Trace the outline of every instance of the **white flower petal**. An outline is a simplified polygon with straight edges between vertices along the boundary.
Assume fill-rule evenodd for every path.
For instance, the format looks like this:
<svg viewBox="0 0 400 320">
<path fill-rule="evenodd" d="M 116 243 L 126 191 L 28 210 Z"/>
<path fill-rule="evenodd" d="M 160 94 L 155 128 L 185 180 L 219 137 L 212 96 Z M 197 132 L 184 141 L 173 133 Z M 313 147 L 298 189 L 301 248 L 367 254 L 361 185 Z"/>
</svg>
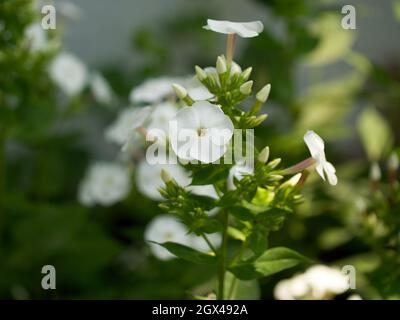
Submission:
<svg viewBox="0 0 400 320">
<path fill-rule="evenodd" d="M 304 140 L 313 158 L 318 157 L 322 154 L 324 153 L 324 143 L 321 137 L 313 131 L 308 131 L 304 136 Z"/>
<path fill-rule="evenodd" d="M 211 30 L 215 32 L 226 34 L 231 34 L 235 33 L 242 37 L 246 38 L 250 37 L 254 37 L 263 31 L 263 25 L 260 21 L 244 22 L 235 22 L 218 20 L 208 19 L 207 24 L 204 28 L 208 30 Z"/>
<path fill-rule="evenodd" d="M 335 173 L 336 171 L 334 167 L 330 162 L 326 162 L 324 168 L 324 169 L 327 179 L 330 184 L 334 186 L 337 185 L 338 180 L 336 175 Z"/>
</svg>

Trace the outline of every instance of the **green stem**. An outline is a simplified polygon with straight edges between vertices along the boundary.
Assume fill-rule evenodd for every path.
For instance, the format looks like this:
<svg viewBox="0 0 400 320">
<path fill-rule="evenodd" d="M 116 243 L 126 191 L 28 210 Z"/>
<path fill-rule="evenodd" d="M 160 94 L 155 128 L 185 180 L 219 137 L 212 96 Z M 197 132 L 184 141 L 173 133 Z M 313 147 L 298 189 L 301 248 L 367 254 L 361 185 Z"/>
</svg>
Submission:
<svg viewBox="0 0 400 320">
<path fill-rule="evenodd" d="M 202 234 L 203 239 L 204 239 L 209 247 L 214 253 L 216 255 L 217 255 L 217 251 L 214 246 L 213 246 L 211 242 L 208 238 L 206 234 Z"/>
<path fill-rule="evenodd" d="M 217 299 L 222 300 L 224 299 L 225 280 L 226 264 L 227 239 L 228 217 L 228 212 L 224 209 L 222 213 L 223 215 L 223 229 L 222 242 L 220 252 L 219 268 L 218 281 L 219 286 Z"/>
</svg>

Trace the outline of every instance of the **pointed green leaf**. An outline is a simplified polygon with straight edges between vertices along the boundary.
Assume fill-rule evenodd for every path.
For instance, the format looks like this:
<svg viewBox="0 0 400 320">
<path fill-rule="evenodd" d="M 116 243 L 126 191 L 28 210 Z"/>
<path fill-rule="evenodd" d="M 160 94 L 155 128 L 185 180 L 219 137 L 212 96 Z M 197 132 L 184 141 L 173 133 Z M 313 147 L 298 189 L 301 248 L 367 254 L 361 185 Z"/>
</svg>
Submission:
<svg viewBox="0 0 400 320">
<path fill-rule="evenodd" d="M 279 272 L 305 262 L 309 262 L 309 259 L 290 249 L 283 247 L 277 247 L 265 251 L 263 254 L 256 259 L 252 261 L 244 262 L 236 264 L 229 268 L 234 275 L 240 279 L 244 280 L 248 280 L 256 278 L 268 276 Z"/>
<path fill-rule="evenodd" d="M 178 243 L 171 242 L 161 243 L 153 242 L 167 249 L 171 253 L 180 258 L 187 261 L 202 264 L 210 264 L 216 262 L 216 257 L 213 255 L 200 252 L 194 249 Z"/>
</svg>

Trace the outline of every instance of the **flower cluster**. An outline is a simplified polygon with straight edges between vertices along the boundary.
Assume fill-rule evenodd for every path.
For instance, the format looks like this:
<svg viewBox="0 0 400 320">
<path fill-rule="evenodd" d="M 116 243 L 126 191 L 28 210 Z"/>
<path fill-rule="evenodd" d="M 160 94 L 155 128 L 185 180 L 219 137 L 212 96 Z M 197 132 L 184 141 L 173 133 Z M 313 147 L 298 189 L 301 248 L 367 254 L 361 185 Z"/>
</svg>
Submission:
<svg viewBox="0 0 400 320">
<path fill-rule="evenodd" d="M 112 179 L 104 168 L 91 169 L 81 186 L 80 199 L 87 205 L 100 204 L 109 205 L 127 195 L 128 185 L 122 176 L 130 174 L 121 168 L 135 164 L 137 190 L 153 200 L 162 202 L 158 206 L 169 214 L 154 218 L 145 232 L 145 239 L 149 241 L 151 250 L 156 257 L 166 260 L 174 256 L 194 262 L 209 263 L 219 263 L 217 298 L 224 298 L 224 284 L 225 274 L 228 269 L 236 278 L 246 280 L 269 275 L 304 262 L 306 258 L 287 248 L 268 248 L 267 238 L 270 232 L 279 230 L 287 216 L 302 199 L 300 191 L 308 175 L 306 169 L 314 165 L 317 173 L 332 185 L 338 184 L 334 166 L 326 160 L 324 142 L 314 131 L 307 131 L 304 140 L 311 154 L 310 158 L 288 168 L 280 168 L 281 158 L 270 158 L 270 150 L 268 146 L 259 151 L 255 146 L 253 129 L 262 123 L 268 115 L 260 112 L 271 91 L 271 84 L 265 84 L 252 98 L 254 81 L 250 79 L 252 67 L 244 69 L 232 59 L 237 35 L 247 38 L 257 36 L 263 29 L 261 22 L 237 23 L 226 21 L 209 20 L 205 29 L 227 34 L 227 52 L 217 58 L 215 67 L 195 67 L 195 76 L 175 77 L 165 77 L 149 80 L 132 90 L 129 97 L 131 105 L 123 110 L 115 121 L 105 131 L 106 140 L 120 147 L 120 172 Z M 227 244 L 229 237 L 238 242 L 241 249 L 230 262 L 227 256 Z M 280 259 L 279 268 L 267 264 Z M 233 162 L 227 161 L 227 155 L 234 154 Z M 78 72 L 74 77 L 83 78 Z"/>
</svg>

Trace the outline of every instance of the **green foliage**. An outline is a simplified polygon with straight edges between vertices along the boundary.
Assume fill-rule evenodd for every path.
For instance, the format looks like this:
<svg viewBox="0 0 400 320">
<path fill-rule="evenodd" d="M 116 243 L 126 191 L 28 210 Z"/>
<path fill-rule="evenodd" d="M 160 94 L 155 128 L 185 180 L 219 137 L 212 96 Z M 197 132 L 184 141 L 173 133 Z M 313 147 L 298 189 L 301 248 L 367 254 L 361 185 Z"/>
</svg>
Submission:
<svg viewBox="0 0 400 320">
<path fill-rule="evenodd" d="M 158 245 L 160 245 L 165 248 L 170 252 L 180 258 L 186 260 L 190 262 L 202 264 L 211 264 L 216 263 L 216 257 L 212 255 L 202 253 L 192 248 L 185 246 L 181 244 L 171 242 L 167 242 L 165 243 L 158 243 Z"/>
<path fill-rule="evenodd" d="M 290 249 L 282 247 L 275 247 L 267 250 L 261 255 L 255 259 L 251 259 L 248 261 L 239 262 L 232 265 L 229 269 L 234 275 L 243 280 L 248 280 L 261 277 L 269 276 L 289 268 L 296 266 L 301 263 L 310 261 L 308 259 L 296 252 Z"/>
</svg>

